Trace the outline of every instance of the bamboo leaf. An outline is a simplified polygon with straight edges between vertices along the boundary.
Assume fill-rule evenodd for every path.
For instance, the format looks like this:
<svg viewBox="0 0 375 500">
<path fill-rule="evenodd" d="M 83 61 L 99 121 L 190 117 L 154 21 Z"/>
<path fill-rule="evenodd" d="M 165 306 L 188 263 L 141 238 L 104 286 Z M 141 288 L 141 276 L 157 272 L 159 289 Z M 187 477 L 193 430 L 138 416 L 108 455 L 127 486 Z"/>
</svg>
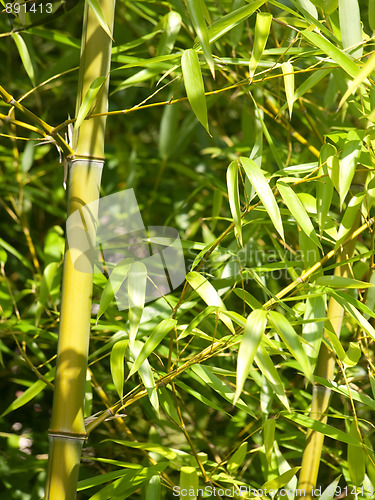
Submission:
<svg viewBox="0 0 375 500">
<path fill-rule="evenodd" d="M 294 71 L 293 66 L 291 62 L 286 62 L 281 65 L 282 67 L 283 78 L 284 80 L 284 85 L 287 101 L 289 112 L 289 118 L 291 119 L 292 115 L 294 99 Z"/>
<path fill-rule="evenodd" d="M 336 489 L 340 479 L 340 476 L 334 480 L 323 492 L 319 499 L 320 500 L 333 500 L 336 495 Z"/>
<path fill-rule="evenodd" d="M 340 109 L 350 95 L 354 93 L 356 90 L 367 78 L 375 69 L 375 54 L 373 54 L 367 61 L 359 73 L 349 85 L 347 90 L 341 99 L 339 104 L 338 109 Z"/>
<path fill-rule="evenodd" d="M 144 359 L 143 363 L 138 367 L 138 372 L 147 391 L 147 394 L 150 401 L 156 412 L 158 413 L 159 409 L 159 402 L 154 377 L 149 363 L 147 359 Z M 139 341 L 135 341 L 133 345 L 129 344 L 129 348 L 131 356 L 135 361 L 138 358 L 143 347 L 144 343 Z"/>
<path fill-rule="evenodd" d="M 147 279 L 147 267 L 141 262 L 134 262 L 131 266 L 129 273 L 128 284 L 129 308 L 129 335 L 130 345 L 133 346 L 135 341 L 144 308 Z"/>
<path fill-rule="evenodd" d="M 242 227 L 241 223 L 240 202 L 238 180 L 238 165 L 237 161 L 232 161 L 229 166 L 227 170 L 227 180 L 228 194 L 231 213 L 235 224 L 236 231 L 236 235 L 242 247 Z"/>
<path fill-rule="evenodd" d="M 265 330 L 267 322 L 267 311 L 260 309 L 256 309 L 248 316 L 245 327 L 243 338 L 240 345 L 237 360 L 236 383 L 236 390 L 233 404 L 235 404 L 241 393 L 245 382 L 248 376 L 249 371 L 252 364 L 263 334 Z"/>
<path fill-rule="evenodd" d="M 260 344 L 257 352 L 254 359 L 260 370 L 269 382 L 272 388 L 276 395 L 289 412 L 290 412 L 289 404 L 285 393 L 285 389 L 283 384 L 277 371 L 272 361 L 265 348 Z"/>
<path fill-rule="evenodd" d="M 111 30 L 106 21 L 99 4 L 98 0 L 88 0 L 88 3 L 90 7 L 93 11 L 100 25 L 108 36 L 113 40 Z"/>
<path fill-rule="evenodd" d="M 133 375 L 139 368 L 144 361 L 155 349 L 160 343 L 167 334 L 177 325 L 177 320 L 168 318 L 161 321 L 155 328 L 143 346 L 132 367 L 127 378 Z"/>
<path fill-rule="evenodd" d="M 182 21 L 181 17 L 179 13 L 174 11 L 170 11 L 169 13 L 165 15 L 161 23 L 162 27 L 162 33 L 157 49 L 156 55 L 158 56 L 168 54 L 170 54 L 173 48 L 178 34 L 180 30 Z"/>
<path fill-rule="evenodd" d="M 93 81 L 88 89 L 80 107 L 77 114 L 75 125 L 75 131 L 79 128 L 90 111 L 99 92 L 103 85 L 106 80 L 106 76 L 100 76 Z"/>
<path fill-rule="evenodd" d="M 52 290 L 53 282 L 57 274 L 59 266 L 59 262 L 50 262 L 46 267 L 43 273 L 35 314 L 35 325 L 38 325 L 44 308 L 47 302 L 49 296 Z"/>
<path fill-rule="evenodd" d="M 327 143 L 322 146 L 320 151 L 319 162 L 320 167 L 319 174 L 321 177 L 317 183 L 316 188 L 317 212 L 319 228 L 321 236 L 324 230 L 332 200 L 334 186 L 330 176 L 329 175 L 328 159 L 335 155 L 336 149 L 331 144 Z"/>
<path fill-rule="evenodd" d="M 110 368 L 113 381 L 117 392 L 121 400 L 123 397 L 124 373 L 124 363 L 125 353 L 128 346 L 129 340 L 121 340 L 115 343 L 111 351 L 110 358 Z"/>
<path fill-rule="evenodd" d="M 361 486 L 363 482 L 365 476 L 366 464 L 366 455 L 365 450 L 361 447 L 362 441 L 358 433 L 357 426 L 355 420 L 353 420 L 350 427 L 349 434 L 352 437 L 357 440 L 359 446 L 355 446 L 351 444 L 348 444 L 347 454 L 349 475 L 353 484 L 357 487 Z"/>
<path fill-rule="evenodd" d="M 20 55 L 22 63 L 26 72 L 34 86 L 36 85 L 35 80 L 35 71 L 33 62 L 26 44 L 22 37 L 19 33 L 12 33 L 12 37 L 16 45 L 18 51 Z"/>
<path fill-rule="evenodd" d="M 26 404 L 39 394 L 40 392 L 46 388 L 47 384 L 42 380 L 38 380 L 29 387 L 9 405 L 5 411 L 0 415 L 0 417 L 3 417 L 9 413 L 19 408 L 20 408 Z M 55 370 L 52 370 L 46 374 L 45 377 L 46 380 L 50 381 L 54 380 Z"/>
<path fill-rule="evenodd" d="M 375 31 L 375 0 L 369 0 L 368 5 L 368 18 L 369 24 L 372 30 Z"/>
<path fill-rule="evenodd" d="M 180 491 L 187 492 L 183 496 L 184 499 L 189 500 L 197 500 L 197 492 L 199 484 L 199 480 L 197 471 L 194 467 L 186 466 L 182 466 L 180 473 Z"/>
<path fill-rule="evenodd" d="M 267 463 L 271 463 L 272 455 L 274 448 L 275 435 L 276 419 L 272 418 L 268 418 L 265 422 L 263 428 L 263 441 L 265 454 Z"/>
<path fill-rule="evenodd" d="M 359 361 L 362 354 L 360 346 L 357 342 L 350 342 L 350 344 L 345 356 L 343 360 L 342 360 L 346 367 L 352 367 L 357 365 Z"/>
<path fill-rule="evenodd" d="M 355 130 L 348 132 L 347 141 L 343 149 L 340 161 L 339 191 L 340 199 L 341 206 L 350 188 L 355 172 L 359 154 L 360 154 L 362 141 Z"/>
<path fill-rule="evenodd" d="M 280 212 L 277 203 L 270 187 L 263 173 L 254 161 L 248 158 L 242 157 L 240 159 L 242 165 L 249 180 L 256 191 L 275 227 L 277 231 L 284 241 L 284 234 Z"/>
<path fill-rule="evenodd" d="M 342 43 L 344 49 L 352 49 L 357 45 L 362 43 L 362 34 L 361 21 L 358 0 L 338 0 L 339 14 L 339 19 Z M 354 50 L 350 50 L 351 55 L 355 58 L 361 57 L 363 52 L 363 47 L 359 46 Z"/>
<path fill-rule="evenodd" d="M 121 286 L 127 277 L 134 259 L 127 258 L 122 260 L 115 266 L 110 275 L 110 277 L 105 286 L 102 293 L 101 297 L 98 311 L 97 316 L 97 322 L 107 309 L 118 292 Z"/>
<path fill-rule="evenodd" d="M 294 329 L 287 319 L 281 314 L 275 311 L 268 311 L 268 319 L 274 329 L 278 332 L 288 349 L 298 362 L 301 370 L 309 381 L 313 381 L 313 376 L 310 364 L 299 337 Z"/>
<path fill-rule="evenodd" d="M 265 491 L 267 489 L 268 491 L 273 490 L 278 490 L 287 484 L 296 474 L 301 467 L 299 466 L 297 467 L 291 468 L 291 469 L 283 473 L 274 479 L 270 480 L 263 484 L 264 485 L 260 488 Z"/>
<path fill-rule="evenodd" d="M 344 52 L 338 48 L 333 45 L 330 41 L 325 38 L 320 34 L 306 30 L 301 32 L 311 43 L 320 49 L 331 58 L 346 72 L 352 77 L 354 78 L 358 75 L 360 71 L 358 67 L 348 55 Z"/>
<path fill-rule="evenodd" d="M 330 276 L 323 276 L 319 277 L 314 280 L 315 284 L 321 286 L 327 286 L 335 288 L 350 288 L 354 289 L 359 288 L 359 289 L 368 288 L 374 286 L 373 284 L 342 276 L 328 275 Z"/>
<path fill-rule="evenodd" d="M 272 14 L 267 12 L 261 12 L 257 14 L 255 29 L 254 41 L 252 53 L 249 63 L 249 67 L 250 81 L 253 77 L 266 45 L 270 30 L 272 19 Z"/>
<path fill-rule="evenodd" d="M 212 284 L 201 275 L 197 272 L 191 270 L 186 277 L 187 281 L 191 286 L 206 303 L 209 306 L 215 306 L 219 308 L 219 310 L 226 311 L 226 307 L 215 289 Z M 228 328 L 234 334 L 234 329 L 231 321 L 228 317 L 224 315 L 220 315 L 221 320 Z"/>
<path fill-rule="evenodd" d="M 146 496 L 146 500 L 161 500 L 161 482 L 160 477 L 157 473 L 156 475 L 152 476 L 148 484 Z"/>
<path fill-rule="evenodd" d="M 207 108 L 204 87 L 202 75 L 198 57 L 194 49 L 188 49 L 183 52 L 181 60 L 182 70 L 186 92 L 190 104 L 193 111 L 200 122 L 210 135 L 208 124 Z"/>
<path fill-rule="evenodd" d="M 204 17 L 203 9 L 205 5 L 202 5 L 203 0 L 186 0 L 186 4 L 195 30 L 198 38 L 201 44 L 205 58 L 212 74 L 213 78 L 215 78 L 214 60 L 213 60 L 208 33 Z"/>
<path fill-rule="evenodd" d="M 299 198 L 288 184 L 279 180 L 277 183 L 277 187 L 285 203 L 293 216 L 305 234 L 320 248 L 322 248 L 320 242 L 317 237 L 315 230 L 311 221 L 307 213 L 305 208 Z"/>
<path fill-rule="evenodd" d="M 231 457 L 228 462 L 226 467 L 229 473 L 232 474 L 237 471 L 244 461 L 246 457 L 247 451 L 247 442 L 243 442 L 237 449 L 233 455 Z"/>
<path fill-rule="evenodd" d="M 239 8 L 229 13 L 220 19 L 214 22 L 211 27 L 208 28 L 208 35 L 210 43 L 212 43 L 217 40 L 221 37 L 226 33 L 248 18 L 252 14 L 260 7 L 265 3 L 265 0 L 256 0 L 247 5 Z"/>
<path fill-rule="evenodd" d="M 314 19 L 318 19 L 318 15 L 317 10 L 314 4 L 309 0 L 297 0 L 297 2 L 302 8 L 303 9 L 307 11 Z"/>
</svg>

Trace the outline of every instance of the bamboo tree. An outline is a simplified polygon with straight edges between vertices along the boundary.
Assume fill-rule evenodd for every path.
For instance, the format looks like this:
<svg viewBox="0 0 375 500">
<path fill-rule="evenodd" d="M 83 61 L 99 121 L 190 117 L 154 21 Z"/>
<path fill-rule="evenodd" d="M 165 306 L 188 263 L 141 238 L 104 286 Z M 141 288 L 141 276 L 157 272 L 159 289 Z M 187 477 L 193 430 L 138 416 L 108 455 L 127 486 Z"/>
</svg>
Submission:
<svg viewBox="0 0 375 500">
<path fill-rule="evenodd" d="M 86 436 L 83 414 L 83 408 L 90 329 L 92 290 L 92 274 L 81 272 L 74 268 L 72 257 L 77 250 L 67 245 L 65 254 L 57 364 L 52 418 L 49 432 L 50 442 L 48 479 L 45 498 L 53 500 L 75 499 L 80 459 L 81 448 Z M 107 78 L 98 95 L 94 110 L 98 113 L 105 113 L 107 109 L 108 81 L 112 39 L 103 27 L 103 20 L 112 31 L 115 0 L 99 0 L 101 12 L 94 12 L 87 1 L 85 6 L 76 114 L 77 116 L 85 96 L 95 80 L 101 77 Z M 74 133 L 73 142 L 74 155 L 69 162 L 70 178 L 69 183 L 68 216 L 88 203 L 98 199 L 104 158 L 104 146 L 105 116 L 84 120 Z M 95 221 L 97 214 L 92 213 L 94 224 L 87 228 L 90 240 L 95 242 Z M 92 265 L 91 256 L 87 256 L 87 264 Z"/>
</svg>

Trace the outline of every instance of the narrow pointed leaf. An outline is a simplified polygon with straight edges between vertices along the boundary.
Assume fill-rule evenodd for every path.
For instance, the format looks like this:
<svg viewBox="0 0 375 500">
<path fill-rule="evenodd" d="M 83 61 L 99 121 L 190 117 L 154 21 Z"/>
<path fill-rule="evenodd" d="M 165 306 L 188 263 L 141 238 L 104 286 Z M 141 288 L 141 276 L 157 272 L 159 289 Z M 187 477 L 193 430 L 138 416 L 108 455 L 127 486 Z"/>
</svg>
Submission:
<svg viewBox="0 0 375 500">
<path fill-rule="evenodd" d="M 168 318 L 160 322 L 151 333 L 151 334 L 143 346 L 132 367 L 127 378 L 134 374 L 139 368 L 143 362 L 155 349 L 160 343 L 167 334 L 176 326 L 177 321 L 173 319 Z"/>
<path fill-rule="evenodd" d="M 317 214 L 320 233 L 322 235 L 324 231 L 325 225 L 328 215 L 332 200 L 333 192 L 333 183 L 328 171 L 328 159 L 332 157 L 336 152 L 336 148 L 327 143 L 323 145 L 320 151 L 319 162 L 320 167 L 319 174 L 321 176 L 316 185 Z"/>
<path fill-rule="evenodd" d="M 263 484 L 262 488 L 265 492 L 266 488 L 268 491 L 273 490 L 278 490 L 287 484 L 296 474 L 300 469 L 302 467 L 299 466 L 292 468 L 283 473 L 274 479 L 270 480 Z"/>
<path fill-rule="evenodd" d="M 351 49 L 362 42 L 362 34 L 361 21 L 358 0 L 338 0 L 339 12 L 339 19 L 342 43 L 344 49 Z M 354 50 L 348 50 L 354 58 L 360 58 L 363 52 L 363 47 L 359 46 Z"/>
<path fill-rule="evenodd" d="M 375 54 L 373 54 L 367 61 L 359 73 L 349 85 L 347 90 L 341 99 L 338 108 L 339 110 L 351 94 L 355 92 L 356 90 L 364 81 L 375 69 Z"/>
<path fill-rule="evenodd" d="M 124 363 L 125 353 L 128 346 L 128 340 L 120 340 L 114 344 L 111 352 L 110 359 L 110 366 L 112 378 L 117 392 L 121 400 L 123 396 L 124 374 Z"/>
<path fill-rule="evenodd" d="M 248 376 L 248 374 L 267 324 L 267 311 L 260 309 L 256 309 L 249 315 L 247 319 L 243 337 L 240 346 L 237 359 L 236 384 L 236 389 L 234 403 L 234 405 L 241 393 L 245 382 Z"/>
<path fill-rule="evenodd" d="M 290 120 L 292 115 L 294 98 L 294 71 L 293 66 L 291 62 L 286 62 L 282 64 L 283 80 L 284 78 L 284 85 L 287 101 L 289 112 Z"/>
<path fill-rule="evenodd" d="M 285 389 L 283 384 L 272 360 L 264 347 L 260 344 L 257 352 L 254 359 L 258 367 L 270 384 L 272 388 L 276 395 L 289 412 L 290 412 L 289 404 L 285 393 Z"/>
<path fill-rule="evenodd" d="M 213 286 L 209 281 L 205 279 L 202 275 L 194 271 L 190 271 L 186 277 L 187 281 L 191 286 L 206 303 L 209 306 L 217 306 L 221 310 L 226 311 L 226 308 L 222 300 Z M 231 321 L 228 317 L 224 315 L 220 315 L 221 320 L 228 328 L 233 334 L 234 332 L 233 325 Z"/>
<path fill-rule="evenodd" d="M 33 85 L 35 86 L 35 72 L 34 65 L 26 44 L 22 37 L 19 33 L 12 33 L 12 37 L 16 45 L 18 51 L 20 55 L 23 66 Z"/>
<path fill-rule="evenodd" d="M 280 212 L 279 208 L 271 189 L 263 173 L 254 161 L 248 158 L 242 157 L 240 159 L 242 165 L 249 180 L 256 191 L 275 227 L 275 228 L 284 241 L 284 234 Z"/>
<path fill-rule="evenodd" d="M 181 60 L 182 70 L 186 92 L 190 104 L 193 111 L 200 122 L 209 134 L 207 110 L 203 79 L 197 53 L 192 49 L 188 49 L 183 52 Z"/>
<path fill-rule="evenodd" d="M 132 263 L 133 259 L 126 258 L 120 261 L 111 272 L 110 278 L 107 282 L 103 290 L 101 298 L 97 315 L 97 320 L 102 316 L 109 306 L 118 292 L 121 286 L 127 277 Z"/>
<path fill-rule="evenodd" d="M 162 33 L 157 49 L 156 55 L 158 56 L 168 54 L 170 54 L 174 46 L 176 39 L 181 27 L 182 20 L 180 14 L 174 11 L 170 11 L 162 20 Z"/>
<path fill-rule="evenodd" d="M 323 276 L 319 277 L 314 281 L 316 285 L 323 286 L 327 286 L 335 288 L 345 288 L 354 289 L 359 288 L 359 289 L 372 287 L 375 286 L 371 283 L 361 281 L 347 277 L 341 276 L 329 275 L 331 276 Z"/>
<path fill-rule="evenodd" d="M 147 270 L 145 265 L 140 262 L 136 262 L 131 265 L 129 273 L 128 283 L 129 309 L 129 333 L 130 345 L 133 346 L 138 330 L 144 308 L 147 279 Z"/>
<path fill-rule="evenodd" d="M 272 19 L 272 14 L 267 12 L 261 12 L 257 14 L 255 29 L 254 40 L 252 53 L 249 64 L 249 69 L 250 79 L 254 78 L 253 77 L 266 45 L 270 30 Z"/>
<path fill-rule="evenodd" d="M 106 79 L 103 75 L 94 80 L 87 91 L 87 92 L 78 111 L 76 120 L 75 125 L 75 129 L 77 130 L 83 122 L 85 118 L 86 118 L 92 107 L 96 98 Z"/>
<path fill-rule="evenodd" d="M 321 248 L 321 244 L 317 237 L 315 230 L 309 216 L 308 215 L 305 208 L 299 198 L 293 190 L 287 183 L 280 181 L 277 182 L 277 187 L 285 203 L 302 230 L 317 246 Z"/>
<path fill-rule="evenodd" d="M 231 474 L 237 471 L 237 469 L 241 466 L 244 461 L 246 457 L 247 451 L 247 442 L 243 442 L 238 448 L 233 455 L 232 455 L 227 464 L 227 469 L 230 474 Z"/>
<path fill-rule="evenodd" d="M 275 311 L 268 311 L 268 320 L 279 334 L 288 349 L 298 362 L 301 370 L 309 381 L 313 381 L 313 376 L 309 360 L 304 350 L 300 339 L 293 327 L 283 315 Z"/>
<path fill-rule="evenodd" d="M 158 396 L 155 383 L 154 376 L 149 363 L 146 358 L 138 369 L 138 372 L 147 391 L 147 394 L 150 402 L 158 414 L 159 408 L 159 403 Z M 135 341 L 133 346 L 129 343 L 129 348 L 131 356 L 133 360 L 137 359 L 144 345 L 142 341 Z"/>
<path fill-rule="evenodd" d="M 350 427 L 349 433 L 353 438 L 358 440 L 358 446 L 348 444 L 348 449 L 347 454 L 349 475 L 351 480 L 356 487 L 360 487 L 362 484 L 365 476 L 366 464 L 366 455 L 365 451 L 361 446 L 361 441 L 360 437 L 358 433 L 357 426 L 355 420 L 353 420 Z"/>
<path fill-rule="evenodd" d="M 335 46 L 328 40 L 320 34 L 306 30 L 301 33 L 311 42 L 311 43 L 320 49 L 331 58 L 345 71 L 354 78 L 358 75 L 360 71 L 358 67 L 352 59 L 346 53 Z"/>
<path fill-rule="evenodd" d="M 350 188 L 356 169 L 359 153 L 360 155 L 361 146 L 362 142 L 355 130 L 349 132 L 347 137 L 347 141 L 343 149 L 340 161 L 339 191 L 340 199 L 340 204 L 342 204 Z"/>
<path fill-rule="evenodd" d="M 98 0 L 88 0 L 88 3 L 90 7 L 93 11 L 100 25 L 109 37 L 113 40 L 111 30 L 108 25 L 105 19 L 99 4 Z"/>
<path fill-rule="evenodd" d="M 204 17 L 202 4 L 203 0 L 186 0 L 186 2 L 191 19 L 198 38 L 201 44 L 205 58 L 212 74 L 213 78 L 215 78 L 214 62 L 213 60 L 207 28 Z"/>
<path fill-rule="evenodd" d="M 227 178 L 228 194 L 231 213 L 234 221 L 236 230 L 236 234 L 241 245 L 242 245 L 242 227 L 241 223 L 240 202 L 238 180 L 238 165 L 237 161 L 230 162 L 227 172 Z"/>
<path fill-rule="evenodd" d="M 183 496 L 184 500 L 197 500 L 197 492 L 199 484 L 199 480 L 197 471 L 194 467 L 188 466 L 182 466 L 180 473 L 180 487 L 179 491 L 184 491 L 185 493 Z"/>
</svg>

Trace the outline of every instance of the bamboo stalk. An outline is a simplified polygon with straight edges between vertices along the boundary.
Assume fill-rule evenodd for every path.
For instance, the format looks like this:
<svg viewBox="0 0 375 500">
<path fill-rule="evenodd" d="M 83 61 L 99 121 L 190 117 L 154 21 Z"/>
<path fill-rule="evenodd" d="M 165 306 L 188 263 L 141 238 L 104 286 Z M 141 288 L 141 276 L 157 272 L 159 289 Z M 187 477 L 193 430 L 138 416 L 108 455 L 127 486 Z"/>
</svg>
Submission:
<svg viewBox="0 0 375 500">
<path fill-rule="evenodd" d="M 93 275 L 75 269 L 72 258 L 79 249 L 73 248 L 66 247 L 63 280 L 59 338 L 52 418 L 49 432 L 50 442 L 49 467 L 45 500 L 71 500 L 75 498 L 82 445 L 86 437 L 83 410 L 90 330 Z M 79 129 L 75 131 L 73 142 L 74 156 L 69 162 L 70 170 L 68 210 L 68 216 L 85 205 L 98 199 L 104 158 L 104 146 L 105 116 L 84 121 Z M 88 89 L 93 81 L 100 76 L 108 76 L 110 67 L 110 58 L 112 41 L 102 28 L 95 14 L 86 1 L 84 17 L 78 92 L 77 101 L 77 112 Z M 99 0 L 100 7 L 110 29 L 113 24 L 115 0 Z M 95 110 L 102 112 L 107 111 L 108 80 L 98 96 Z M 92 213 L 92 223 L 87 229 L 89 240 L 95 241 L 97 213 Z M 87 255 L 88 264 L 92 266 L 92 255 Z"/>
</svg>

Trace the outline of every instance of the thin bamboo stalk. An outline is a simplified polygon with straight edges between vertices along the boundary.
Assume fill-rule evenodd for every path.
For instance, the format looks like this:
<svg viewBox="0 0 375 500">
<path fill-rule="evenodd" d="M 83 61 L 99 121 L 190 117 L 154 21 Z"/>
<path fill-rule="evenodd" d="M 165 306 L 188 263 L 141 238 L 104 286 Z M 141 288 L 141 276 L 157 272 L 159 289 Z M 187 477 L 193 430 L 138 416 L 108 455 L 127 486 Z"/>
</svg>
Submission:
<svg viewBox="0 0 375 500">
<path fill-rule="evenodd" d="M 45 499 L 51 500 L 71 500 L 75 498 L 82 445 L 86 437 L 83 411 L 89 343 L 93 277 L 91 273 L 75 270 L 73 258 L 81 250 L 70 243 L 65 252 L 59 337 L 52 418 L 49 432 L 50 440 L 49 466 Z M 105 116 L 93 119 L 84 121 L 79 129 L 75 131 L 73 143 L 74 157 L 70 159 L 70 176 L 69 183 L 68 216 L 93 201 L 98 200 L 104 157 Z M 88 89 L 93 81 L 100 76 L 107 76 L 109 72 L 112 40 L 104 31 L 94 13 L 86 1 L 84 17 L 78 92 L 77 101 L 77 112 Z M 115 0 L 99 0 L 100 7 L 110 29 L 113 25 Z M 95 110 L 102 112 L 107 111 L 108 80 L 98 96 Z M 95 241 L 97 213 L 91 213 L 92 224 L 87 227 L 87 236 L 91 241 Z M 88 255 L 86 263 L 92 266 L 92 255 Z"/>
</svg>

